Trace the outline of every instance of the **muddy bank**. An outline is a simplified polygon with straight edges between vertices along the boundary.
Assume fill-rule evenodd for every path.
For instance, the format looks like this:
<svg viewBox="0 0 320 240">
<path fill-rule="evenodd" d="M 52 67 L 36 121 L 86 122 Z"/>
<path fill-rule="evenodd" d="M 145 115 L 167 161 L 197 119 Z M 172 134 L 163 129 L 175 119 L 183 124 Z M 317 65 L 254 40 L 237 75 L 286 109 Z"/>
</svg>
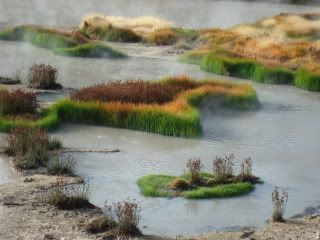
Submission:
<svg viewBox="0 0 320 240">
<path fill-rule="evenodd" d="M 48 195 L 54 186 L 59 177 L 55 176 L 37 175 L 33 175 L 26 177 L 21 176 L 16 183 L 4 184 L 0 186 L 0 239 L 31 239 L 35 240 L 52 239 L 63 239 L 68 240 L 79 239 L 106 239 L 103 234 L 87 234 L 84 229 L 85 224 L 91 219 L 104 215 L 102 210 L 98 208 L 67 211 L 59 210 L 49 205 L 46 201 Z M 79 183 L 80 178 L 74 177 L 63 177 L 66 184 L 74 184 Z M 148 236 L 144 236 L 139 239 L 162 239 L 156 237 Z"/>
</svg>

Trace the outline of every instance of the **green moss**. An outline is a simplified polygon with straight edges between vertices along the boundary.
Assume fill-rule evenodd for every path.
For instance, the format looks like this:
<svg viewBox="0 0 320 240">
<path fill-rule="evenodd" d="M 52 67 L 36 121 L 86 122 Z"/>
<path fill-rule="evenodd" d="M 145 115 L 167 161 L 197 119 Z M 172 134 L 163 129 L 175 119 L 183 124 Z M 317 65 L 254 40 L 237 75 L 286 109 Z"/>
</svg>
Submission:
<svg viewBox="0 0 320 240">
<path fill-rule="evenodd" d="M 238 182 L 240 183 L 224 184 L 218 185 L 211 187 L 196 187 L 190 190 L 180 192 L 179 194 L 185 198 L 196 199 L 221 198 L 232 197 L 246 194 L 253 190 L 254 190 L 254 185 L 250 183 L 244 182 Z M 169 188 L 171 182 L 178 178 L 183 179 L 190 181 L 190 175 L 184 175 L 179 177 L 164 175 L 157 175 L 147 175 L 142 177 L 138 179 L 137 183 L 139 187 L 142 194 L 147 197 L 172 197 L 177 196 L 177 192 Z M 201 176 L 206 181 L 211 178 L 213 178 L 213 175 L 208 173 L 202 173 Z"/>
<path fill-rule="evenodd" d="M 54 53 L 59 55 L 75 57 L 92 58 L 123 58 L 127 56 L 127 55 L 121 52 L 103 44 L 97 43 L 87 43 L 89 44 L 85 44 L 70 48 L 59 48 L 54 50 Z"/>
<path fill-rule="evenodd" d="M 295 85 L 300 88 L 312 91 L 320 91 L 320 74 L 315 74 L 305 70 L 301 69 L 299 69 L 296 74 L 295 81 Z"/>
</svg>

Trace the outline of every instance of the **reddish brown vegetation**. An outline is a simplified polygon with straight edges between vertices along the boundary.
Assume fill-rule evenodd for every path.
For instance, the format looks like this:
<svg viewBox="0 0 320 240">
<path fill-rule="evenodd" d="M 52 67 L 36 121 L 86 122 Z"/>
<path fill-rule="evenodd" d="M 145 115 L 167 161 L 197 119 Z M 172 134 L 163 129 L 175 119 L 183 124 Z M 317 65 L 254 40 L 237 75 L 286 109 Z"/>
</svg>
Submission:
<svg viewBox="0 0 320 240">
<path fill-rule="evenodd" d="M 38 106 L 38 101 L 36 96 L 34 93 L 30 93 L 19 90 L 16 90 L 12 92 L 10 92 L 6 90 L 0 90 L 0 115 L 7 115 L 28 114 L 35 114 Z"/>
<path fill-rule="evenodd" d="M 99 101 L 100 102 L 111 102 L 134 103 L 156 103 L 161 104 L 172 101 L 177 94 L 188 89 L 194 89 L 198 84 L 183 78 L 179 81 L 175 80 L 175 81 L 158 82 L 154 83 L 141 81 L 114 81 L 107 84 L 95 85 L 95 86 L 82 89 L 76 92 L 72 95 L 72 99 L 80 101 L 93 102 Z"/>
</svg>

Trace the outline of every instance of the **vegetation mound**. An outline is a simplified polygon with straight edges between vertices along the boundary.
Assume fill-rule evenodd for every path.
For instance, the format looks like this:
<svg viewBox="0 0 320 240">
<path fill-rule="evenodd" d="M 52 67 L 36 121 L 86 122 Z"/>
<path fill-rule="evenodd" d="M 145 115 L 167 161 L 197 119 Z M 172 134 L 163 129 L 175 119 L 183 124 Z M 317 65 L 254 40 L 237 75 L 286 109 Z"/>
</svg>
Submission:
<svg viewBox="0 0 320 240">
<path fill-rule="evenodd" d="M 28 42 L 36 46 L 53 50 L 57 54 L 61 55 L 65 55 L 73 57 L 86 57 L 97 58 L 106 57 L 110 58 L 119 57 L 124 57 L 127 55 L 109 47 L 104 44 L 91 41 L 86 35 L 78 31 L 69 32 L 51 28 L 47 28 L 36 25 L 25 25 L 6 29 L 0 32 L 0 40 L 17 41 L 23 41 Z"/>
<path fill-rule="evenodd" d="M 234 175 L 233 171 L 234 161 L 234 155 L 233 154 L 223 157 L 217 157 L 213 162 L 213 174 L 201 172 L 202 164 L 200 159 L 195 159 L 189 160 L 186 166 L 188 169 L 188 173 L 178 177 L 166 175 L 147 175 L 138 179 L 138 185 L 143 195 L 149 197 L 175 197 L 180 196 L 191 199 L 198 199 L 221 198 L 232 197 L 246 194 L 252 191 L 257 183 L 261 183 L 260 179 L 252 174 L 252 162 L 250 158 L 245 159 L 241 164 L 241 170 L 238 175 Z"/>
<path fill-rule="evenodd" d="M 93 124 L 144 131 L 171 136 L 180 136 L 191 137 L 200 135 L 202 131 L 199 112 L 197 108 L 203 98 L 210 96 L 211 101 L 216 101 L 218 107 L 225 107 L 242 110 L 256 109 L 259 105 L 259 103 L 255 92 L 251 85 L 243 83 L 235 83 L 228 81 L 211 80 L 195 81 L 183 76 L 171 77 L 154 83 L 148 82 L 121 82 L 117 83 L 113 82 L 102 86 L 96 86 L 82 89 L 72 95 L 72 99 L 68 99 L 59 101 L 47 109 L 43 109 L 41 113 L 42 118 L 35 121 L 10 121 L 0 118 L 0 129 L 3 131 L 9 131 L 12 127 L 19 126 L 37 126 L 42 128 L 51 129 L 56 128 L 62 121 Z M 149 90 L 153 94 L 148 94 Z"/>
<path fill-rule="evenodd" d="M 319 45 L 320 15 L 317 11 L 313 13 L 297 14 L 281 14 L 277 16 L 263 19 L 252 24 L 244 24 L 235 26 L 229 29 L 211 29 L 199 31 L 201 43 L 193 50 L 180 57 L 180 61 L 200 65 L 201 69 L 210 72 L 218 74 L 254 80 L 258 82 L 278 84 L 285 84 L 294 85 L 300 88 L 312 91 L 320 91 L 320 78 Z"/>
</svg>

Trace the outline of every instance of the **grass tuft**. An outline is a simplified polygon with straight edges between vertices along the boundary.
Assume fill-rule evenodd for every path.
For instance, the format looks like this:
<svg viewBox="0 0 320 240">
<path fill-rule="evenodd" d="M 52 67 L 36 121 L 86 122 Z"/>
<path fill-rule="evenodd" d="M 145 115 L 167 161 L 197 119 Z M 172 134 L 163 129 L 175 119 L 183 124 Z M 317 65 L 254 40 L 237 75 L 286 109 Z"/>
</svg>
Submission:
<svg viewBox="0 0 320 240">
<path fill-rule="evenodd" d="M 65 155 L 62 157 L 56 157 L 51 159 L 47 164 L 47 169 L 49 174 L 54 175 L 63 175 L 74 176 L 75 174 L 75 169 L 76 163 L 72 156 L 70 155 Z"/>
</svg>

